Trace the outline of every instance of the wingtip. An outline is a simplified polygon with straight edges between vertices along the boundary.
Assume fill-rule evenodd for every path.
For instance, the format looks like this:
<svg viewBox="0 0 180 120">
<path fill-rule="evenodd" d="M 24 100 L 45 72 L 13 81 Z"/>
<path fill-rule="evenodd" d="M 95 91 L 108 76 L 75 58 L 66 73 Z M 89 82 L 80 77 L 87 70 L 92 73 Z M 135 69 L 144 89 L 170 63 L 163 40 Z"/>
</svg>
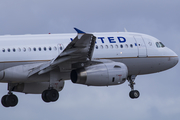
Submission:
<svg viewBox="0 0 180 120">
<path fill-rule="evenodd" d="M 74 28 L 78 34 L 81 33 L 86 33 L 76 28 Z"/>
</svg>

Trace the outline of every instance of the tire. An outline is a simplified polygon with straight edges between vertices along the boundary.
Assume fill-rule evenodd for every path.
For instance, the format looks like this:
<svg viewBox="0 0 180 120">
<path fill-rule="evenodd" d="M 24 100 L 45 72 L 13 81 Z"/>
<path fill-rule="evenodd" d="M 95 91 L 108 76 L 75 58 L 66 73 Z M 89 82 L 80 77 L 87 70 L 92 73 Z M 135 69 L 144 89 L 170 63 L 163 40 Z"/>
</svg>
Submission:
<svg viewBox="0 0 180 120">
<path fill-rule="evenodd" d="M 1 100 L 2 105 L 5 107 L 9 107 L 11 106 L 7 104 L 7 99 L 8 95 L 4 95 Z"/>
<path fill-rule="evenodd" d="M 129 94 L 130 98 L 134 99 L 139 97 L 140 95 L 139 91 L 137 90 L 132 90 L 132 92 L 131 90 Z"/>
<path fill-rule="evenodd" d="M 129 93 L 129 97 L 133 99 L 134 99 L 133 92 L 134 94 L 134 91 L 130 91 Z"/>
<path fill-rule="evenodd" d="M 45 90 L 44 92 L 43 90 L 42 96 L 41 96 L 43 101 L 48 103 L 48 102 L 52 101 L 47 97 L 47 92 L 48 94 L 49 90 Z"/>
<path fill-rule="evenodd" d="M 17 105 L 18 103 L 18 99 L 16 95 L 12 94 L 10 96 L 9 94 L 6 98 L 6 101 L 9 106 L 13 107 Z"/>
<path fill-rule="evenodd" d="M 58 100 L 59 96 L 59 94 L 57 90 L 53 89 L 52 89 L 48 91 L 47 94 L 48 100 L 49 98 L 51 102 L 54 102 Z"/>
<path fill-rule="evenodd" d="M 134 90 L 134 98 L 138 98 L 140 95 L 139 91 L 138 90 Z"/>
</svg>

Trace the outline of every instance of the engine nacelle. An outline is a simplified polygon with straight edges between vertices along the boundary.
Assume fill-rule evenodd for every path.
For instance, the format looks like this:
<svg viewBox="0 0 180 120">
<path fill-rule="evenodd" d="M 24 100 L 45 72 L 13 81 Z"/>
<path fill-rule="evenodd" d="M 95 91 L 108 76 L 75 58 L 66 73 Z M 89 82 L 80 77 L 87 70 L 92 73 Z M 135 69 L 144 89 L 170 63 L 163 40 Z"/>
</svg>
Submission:
<svg viewBox="0 0 180 120">
<path fill-rule="evenodd" d="M 20 92 L 28 94 L 28 93 L 33 94 L 40 94 L 49 87 L 49 82 L 38 82 L 36 83 L 22 83 L 15 85 L 13 91 Z M 57 82 L 52 84 L 52 87 L 58 91 L 61 91 L 63 89 L 64 85 L 64 81 L 59 81 Z"/>
<path fill-rule="evenodd" d="M 124 83 L 126 81 L 128 74 L 128 70 L 126 65 L 122 63 L 116 62 L 112 62 L 110 63 L 105 63 L 94 65 L 87 67 L 74 70 L 71 71 L 71 81 L 74 83 L 82 84 L 92 86 L 103 86 L 116 85 Z"/>
</svg>

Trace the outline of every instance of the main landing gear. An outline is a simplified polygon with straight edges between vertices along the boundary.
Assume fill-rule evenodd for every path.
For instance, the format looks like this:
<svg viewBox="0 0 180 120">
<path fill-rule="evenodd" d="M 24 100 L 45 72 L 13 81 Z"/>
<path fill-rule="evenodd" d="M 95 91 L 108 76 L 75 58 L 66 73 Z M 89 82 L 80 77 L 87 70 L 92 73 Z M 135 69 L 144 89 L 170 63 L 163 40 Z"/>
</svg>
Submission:
<svg viewBox="0 0 180 120">
<path fill-rule="evenodd" d="M 130 88 L 131 88 L 131 91 L 129 93 L 130 98 L 135 99 L 139 97 L 140 95 L 139 91 L 138 90 L 134 90 L 135 81 L 134 83 L 135 79 L 135 77 L 137 76 L 133 75 L 131 76 L 129 76 L 127 80 L 128 80 Z"/>
<path fill-rule="evenodd" d="M 1 100 L 1 102 L 4 107 L 13 107 L 17 105 L 18 101 L 18 100 L 17 96 L 12 93 L 8 93 L 8 94 L 3 96 Z"/>
<path fill-rule="evenodd" d="M 18 100 L 17 96 L 12 93 L 13 89 L 15 88 L 15 84 L 13 84 L 9 83 L 8 85 L 8 89 L 9 91 L 7 95 L 5 95 L 1 98 L 1 102 L 4 107 L 13 107 L 17 105 L 18 104 Z"/>
<path fill-rule="evenodd" d="M 42 96 L 41 96 L 44 102 L 54 102 L 58 100 L 59 96 L 59 94 L 57 90 L 52 88 L 48 88 L 50 89 L 43 91 Z"/>
<path fill-rule="evenodd" d="M 58 75 L 57 77 L 57 72 L 58 71 L 54 70 L 50 72 L 50 77 L 49 88 L 48 89 L 43 91 L 41 96 L 43 101 L 49 103 L 50 102 L 54 102 L 58 100 L 59 96 L 59 94 L 57 90 L 53 88 L 55 84 L 59 79 Z M 64 83 L 63 84 L 64 86 Z"/>
</svg>

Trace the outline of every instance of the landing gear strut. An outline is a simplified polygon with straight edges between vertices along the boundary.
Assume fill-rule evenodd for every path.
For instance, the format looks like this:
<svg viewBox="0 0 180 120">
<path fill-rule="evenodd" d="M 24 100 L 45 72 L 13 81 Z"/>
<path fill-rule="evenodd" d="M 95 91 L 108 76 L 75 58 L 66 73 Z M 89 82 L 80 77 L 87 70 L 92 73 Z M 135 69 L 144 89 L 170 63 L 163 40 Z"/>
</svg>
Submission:
<svg viewBox="0 0 180 120">
<path fill-rule="evenodd" d="M 44 102 L 54 102 L 58 100 L 59 96 L 59 94 L 57 90 L 52 88 L 50 88 L 50 89 L 43 91 L 42 96 L 41 96 Z"/>
<path fill-rule="evenodd" d="M 135 79 L 136 76 L 134 75 L 131 76 L 129 76 L 128 79 L 129 85 L 131 89 L 131 91 L 129 93 L 130 98 L 134 99 L 139 97 L 140 95 L 139 91 L 138 90 L 134 90 L 135 81 L 134 83 Z"/>
</svg>

